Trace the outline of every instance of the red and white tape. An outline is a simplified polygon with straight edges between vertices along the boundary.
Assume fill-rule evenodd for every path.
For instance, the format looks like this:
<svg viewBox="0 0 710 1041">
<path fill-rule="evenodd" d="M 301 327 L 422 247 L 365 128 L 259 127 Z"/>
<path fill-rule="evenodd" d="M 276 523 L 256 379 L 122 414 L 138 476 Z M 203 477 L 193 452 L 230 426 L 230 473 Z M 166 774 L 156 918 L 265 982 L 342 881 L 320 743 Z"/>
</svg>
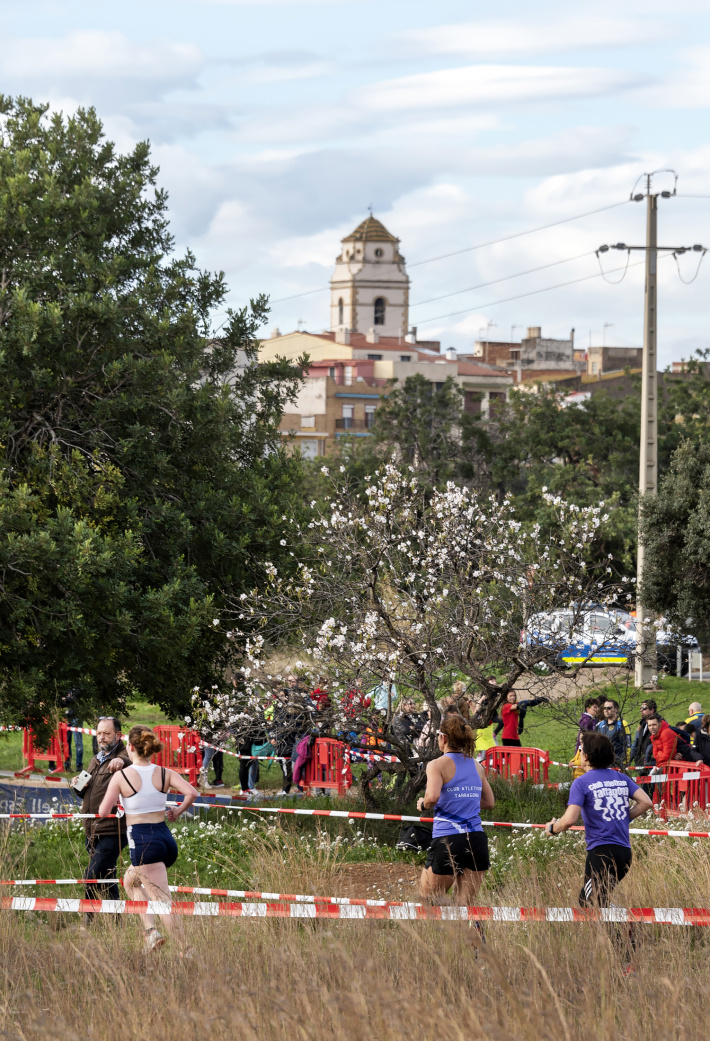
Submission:
<svg viewBox="0 0 710 1041">
<path fill-rule="evenodd" d="M 265 807 L 251 805 L 237 806 L 224 803 L 194 803 L 189 809 L 219 809 L 225 811 L 248 812 L 358 819 L 398 822 L 433 823 L 434 818 L 420 816 L 383 814 L 354 811 Z M 629 834 L 644 837 L 705 838 L 710 838 L 710 832 L 629 828 Z M 64 814 L 56 813 L 0 814 L 0 819 L 95 819 L 99 815 L 93 814 L 68 813 Z M 482 826 L 495 828 L 544 830 L 546 825 L 537 823 L 521 822 L 500 822 L 482 821 Z M 569 831 L 584 832 L 584 826 L 572 826 Z M 179 806 L 179 803 L 167 803 L 168 806 Z"/>
<path fill-rule="evenodd" d="M 266 807 L 249 805 L 237 807 L 227 807 L 240 812 L 281 813 L 292 815 L 305 815 L 420 823 L 433 823 L 434 818 L 418 816 L 383 814 L 349 811 Z M 630 835 L 693 838 L 710 838 L 710 832 L 629 828 Z M 514 822 L 493 822 L 484 820 L 480 823 L 485 827 L 516 829 L 545 829 L 545 824 Z M 584 828 L 580 826 L 573 826 L 567 830 L 583 832 Z"/>
<path fill-rule="evenodd" d="M 351 749 L 350 755 L 353 761 L 374 762 L 382 761 L 383 762 L 400 762 L 399 757 L 382 753 L 367 752 L 367 751 Z M 415 754 L 412 758 L 418 758 Z"/>
<path fill-rule="evenodd" d="M 284 902 L 337 904 L 347 906 L 372 906 L 376 907 L 397 906 L 423 906 L 402 901 L 379 900 L 362 898 L 332 897 L 298 894 L 273 893 L 267 892 L 170 885 L 169 892 L 186 893 L 208 896 L 220 896 L 240 899 Z M 46 879 L 0 880 L 0 886 L 76 885 L 101 885 L 122 884 L 122 879 Z"/>
<path fill-rule="evenodd" d="M 254 759 L 272 761 L 287 761 L 292 757 L 288 756 L 259 756 L 247 755 L 236 753 L 222 747 L 204 741 L 200 741 L 202 746 L 214 749 L 232 757 L 245 760 L 250 760 Z M 194 749 L 188 749 L 189 752 Z"/>
<path fill-rule="evenodd" d="M 633 923 L 708 926 L 710 922 L 710 908 L 628 908 L 614 907 L 595 909 L 582 909 L 570 907 L 503 907 L 425 906 L 414 904 L 391 906 L 354 906 L 339 904 L 309 904 L 273 902 L 243 903 L 136 901 L 126 901 L 25 897 L 6 897 L 1 900 L 1 907 L 7 910 L 82 913 L 177 915 L 182 916 L 226 916 L 230 917 L 365 920 L 410 920 L 502 922 L 507 923 L 541 922 L 560 923 L 599 921 L 609 923 Z"/>
</svg>

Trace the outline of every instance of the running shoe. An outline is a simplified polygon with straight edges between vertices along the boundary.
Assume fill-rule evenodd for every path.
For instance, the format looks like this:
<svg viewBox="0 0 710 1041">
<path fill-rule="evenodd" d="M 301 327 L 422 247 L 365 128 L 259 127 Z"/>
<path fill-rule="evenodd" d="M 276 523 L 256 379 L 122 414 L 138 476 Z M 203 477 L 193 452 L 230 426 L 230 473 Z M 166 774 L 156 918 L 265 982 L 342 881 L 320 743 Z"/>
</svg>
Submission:
<svg viewBox="0 0 710 1041">
<path fill-rule="evenodd" d="M 151 952 L 161 947 L 165 942 L 165 940 L 156 928 L 154 927 L 145 931 L 144 948 L 146 952 Z"/>
<path fill-rule="evenodd" d="M 216 780 L 212 783 L 211 787 L 213 788 L 217 788 L 226 787 L 225 783 L 221 780 L 218 781 Z"/>
<path fill-rule="evenodd" d="M 283 789 L 275 793 L 275 797 L 286 797 L 290 794 L 284 790 L 286 789 Z"/>
</svg>

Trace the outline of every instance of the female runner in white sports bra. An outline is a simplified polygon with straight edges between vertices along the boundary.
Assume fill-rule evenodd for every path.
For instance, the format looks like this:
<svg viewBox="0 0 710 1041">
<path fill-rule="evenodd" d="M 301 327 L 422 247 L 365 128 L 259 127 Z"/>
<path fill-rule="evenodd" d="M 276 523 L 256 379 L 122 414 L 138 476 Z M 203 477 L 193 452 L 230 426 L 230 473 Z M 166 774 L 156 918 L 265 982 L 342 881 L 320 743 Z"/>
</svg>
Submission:
<svg viewBox="0 0 710 1041">
<path fill-rule="evenodd" d="M 162 750 L 163 745 L 149 727 L 133 726 L 128 736 L 127 746 L 132 765 L 115 773 L 99 808 L 99 816 L 107 817 L 118 801 L 119 793 L 126 812 L 127 834 L 132 865 L 124 874 L 124 887 L 131 900 L 171 901 L 167 871 L 176 861 L 178 854 L 177 844 L 164 819 L 174 821 L 192 805 L 199 793 L 181 775 L 151 763 L 149 757 Z M 166 942 L 155 927 L 153 915 L 143 914 L 146 950 L 153 950 Z M 177 807 L 166 810 L 167 795 L 171 787 L 184 795 L 184 801 Z M 177 928 L 182 932 L 182 922 L 176 923 L 172 916 L 160 916 L 167 931 L 174 934 Z"/>
</svg>

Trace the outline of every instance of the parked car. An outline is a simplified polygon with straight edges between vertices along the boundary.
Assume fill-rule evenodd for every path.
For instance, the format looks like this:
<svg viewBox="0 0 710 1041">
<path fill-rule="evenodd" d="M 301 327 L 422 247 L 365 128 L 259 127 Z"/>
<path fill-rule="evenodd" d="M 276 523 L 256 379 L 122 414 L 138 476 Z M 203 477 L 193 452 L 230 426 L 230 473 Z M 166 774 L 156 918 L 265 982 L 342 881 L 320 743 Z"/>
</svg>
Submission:
<svg viewBox="0 0 710 1041">
<path fill-rule="evenodd" d="M 538 646 L 548 651 L 557 651 L 555 664 L 591 666 L 633 666 L 636 643 L 636 621 L 629 613 L 621 609 L 609 609 L 596 604 L 581 609 L 565 609 L 531 616 L 522 636 L 526 645 L 530 647 Z M 675 675 L 677 668 L 677 647 L 681 646 L 684 651 L 682 672 L 687 672 L 687 657 L 689 652 L 699 647 L 697 639 L 690 635 L 680 635 L 667 628 L 659 628 L 656 635 L 658 668 Z M 549 653 L 543 656 L 549 660 Z"/>
</svg>

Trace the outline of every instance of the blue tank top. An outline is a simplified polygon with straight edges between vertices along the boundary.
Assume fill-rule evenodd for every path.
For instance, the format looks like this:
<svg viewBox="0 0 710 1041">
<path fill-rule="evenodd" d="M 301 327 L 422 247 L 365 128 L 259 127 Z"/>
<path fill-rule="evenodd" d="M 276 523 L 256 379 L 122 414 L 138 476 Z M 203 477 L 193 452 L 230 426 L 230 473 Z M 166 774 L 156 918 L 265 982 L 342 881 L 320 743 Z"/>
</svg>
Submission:
<svg viewBox="0 0 710 1041">
<path fill-rule="evenodd" d="M 455 763 L 455 773 L 453 778 L 442 786 L 442 790 L 435 811 L 435 819 L 433 827 L 433 838 L 452 835 L 483 831 L 480 814 L 480 805 L 482 789 L 482 782 L 474 760 L 461 753 L 450 753 L 446 753 Z"/>
</svg>

